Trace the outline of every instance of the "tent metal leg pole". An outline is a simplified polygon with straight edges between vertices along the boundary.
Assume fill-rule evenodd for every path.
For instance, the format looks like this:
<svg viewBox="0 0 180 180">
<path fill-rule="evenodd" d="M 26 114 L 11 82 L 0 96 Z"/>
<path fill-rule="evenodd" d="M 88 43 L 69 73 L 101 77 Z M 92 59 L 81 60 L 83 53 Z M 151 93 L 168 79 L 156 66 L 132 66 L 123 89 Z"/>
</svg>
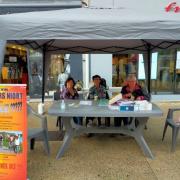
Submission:
<svg viewBox="0 0 180 180">
<path fill-rule="evenodd" d="M 149 44 L 147 44 L 147 48 L 148 46 L 147 51 L 147 55 L 148 59 L 147 57 L 148 63 L 148 74 L 147 72 L 148 76 L 147 78 L 149 79 L 147 79 L 148 83 L 147 82 L 148 87 L 148 91 L 150 95 L 151 93 L 151 45 Z"/>
<path fill-rule="evenodd" d="M 45 59 L 46 51 L 46 47 L 44 44 L 43 49 L 43 68 L 42 66 L 43 71 L 42 82 L 42 103 L 44 103 L 45 93 Z"/>
</svg>

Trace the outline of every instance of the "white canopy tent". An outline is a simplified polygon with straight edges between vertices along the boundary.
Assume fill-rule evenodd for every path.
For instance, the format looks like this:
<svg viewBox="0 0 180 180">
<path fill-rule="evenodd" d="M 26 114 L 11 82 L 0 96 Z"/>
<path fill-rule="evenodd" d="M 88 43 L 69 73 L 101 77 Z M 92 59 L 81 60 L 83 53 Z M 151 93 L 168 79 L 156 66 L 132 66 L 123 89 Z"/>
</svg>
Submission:
<svg viewBox="0 0 180 180">
<path fill-rule="evenodd" d="M 1 29 L 0 30 L 0 39 L 13 40 L 35 40 L 42 39 L 77 40 L 108 40 L 137 39 L 135 40 L 144 39 L 169 39 L 173 40 L 180 39 L 179 29 L 180 23 L 179 19 L 180 17 L 180 13 L 168 12 L 165 11 L 165 7 L 170 3 L 169 0 L 153 0 L 149 1 L 137 0 L 118 0 L 120 5 L 112 9 L 83 8 L 59 10 L 55 11 L 34 12 L 6 15 L 2 15 L 0 18 Z M 179 5 L 180 7 L 180 0 L 179 1 Z"/>
<path fill-rule="evenodd" d="M 96 7 L 71 9 L 53 11 L 35 12 L 15 14 L 5 15 L 0 16 L 0 39 L 6 41 L 12 41 L 16 43 L 29 46 L 32 48 L 42 50 L 44 55 L 44 65 L 48 63 L 48 58 L 51 53 L 52 52 L 56 51 L 64 53 L 100 53 L 119 53 L 140 52 L 145 54 L 145 59 L 146 75 L 148 82 L 148 88 L 150 91 L 150 60 L 151 52 L 158 49 L 175 48 L 179 46 L 180 42 L 180 13 L 176 13 L 173 11 L 175 6 L 180 5 L 180 0 L 176 1 L 177 3 L 173 5 L 169 12 L 166 12 L 165 8 L 170 4 L 169 0 L 153 0 L 149 1 L 137 0 L 114 0 L 113 8 L 108 8 L 106 7 L 102 9 Z M 44 74 L 44 83 L 45 81 L 45 72 Z"/>
</svg>

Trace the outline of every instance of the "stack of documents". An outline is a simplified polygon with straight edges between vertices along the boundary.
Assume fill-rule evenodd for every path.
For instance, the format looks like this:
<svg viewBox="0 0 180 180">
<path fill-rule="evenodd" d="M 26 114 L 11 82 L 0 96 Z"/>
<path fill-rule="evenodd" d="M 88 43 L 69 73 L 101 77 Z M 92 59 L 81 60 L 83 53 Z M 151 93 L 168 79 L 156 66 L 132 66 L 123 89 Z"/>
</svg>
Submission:
<svg viewBox="0 0 180 180">
<path fill-rule="evenodd" d="M 119 94 L 115 96 L 109 100 L 109 105 L 111 105 L 115 103 L 120 100 L 122 100 L 122 94 Z"/>
<path fill-rule="evenodd" d="M 149 102 L 145 100 L 137 101 L 133 101 L 123 100 L 125 101 L 119 100 L 121 101 L 118 101 L 108 106 L 109 108 L 109 109 L 113 110 L 126 111 L 137 111 L 152 110 L 152 103 Z"/>
<path fill-rule="evenodd" d="M 134 101 L 135 103 L 134 107 L 135 105 L 134 110 L 137 111 L 148 110 L 152 110 L 152 103 L 149 102 L 145 100 L 140 100 L 142 101 Z"/>
</svg>

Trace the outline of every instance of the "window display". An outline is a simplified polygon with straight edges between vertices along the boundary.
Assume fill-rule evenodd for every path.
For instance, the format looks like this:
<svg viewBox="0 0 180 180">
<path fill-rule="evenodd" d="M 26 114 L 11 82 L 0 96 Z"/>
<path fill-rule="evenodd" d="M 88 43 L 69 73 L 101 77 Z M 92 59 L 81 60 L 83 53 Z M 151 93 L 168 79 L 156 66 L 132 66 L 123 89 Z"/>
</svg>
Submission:
<svg viewBox="0 0 180 180">
<path fill-rule="evenodd" d="M 113 77 L 112 83 L 113 87 L 118 87 L 122 86 L 125 81 L 128 74 L 133 73 L 137 73 L 137 63 L 139 56 L 136 54 L 114 54 L 113 57 L 112 67 Z"/>
<path fill-rule="evenodd" d="M 10 83 L 8 84 L 15 83 L 20 83 L 28 84 L 28 80 L 27 63 L 27 53 L 25 48 L 21 46 L 10 44 L 8 44 L 6 48 L 6 51 L 4 59 L 4 64 L 2 68 L 2 72 L 1 81 L 3 83 Z"/>
<path fill-rule="evenodd" d="M 49 91 L 53 91 L 57 89 L 58 86 L 59 88 L 59 81 L 58 77 L 64 72 L 64 54 L 55 54 L 51 55 L 51 62 L 49 68 L 48 78 L 46 87 L 47 89 L 48 95 L 49 93 Z"/>
<path fill-rule="evenodd" d="M 152 82 L 152 86 L 153 90 L 154 88 L 160 92 L 169 91 L 167 92 L 174 91 L 173 86 L 174 71 L 175 63 L 175 50 L 171 50 L 167 51 L 168 50 L 164 51 L 160 51 L 158 52 L 157 69 L 157 79 L 154 85 Z"/>
<path fill-rule="evenodd" d="M 29 80 L 31 85 L 30 87 L 29 94 L 31 98 L 40 98 L 42 95 L 42 53 L 38 52 L 39 51 L 35 51 L 31 49 L 29 51 Z"/>
</svg>

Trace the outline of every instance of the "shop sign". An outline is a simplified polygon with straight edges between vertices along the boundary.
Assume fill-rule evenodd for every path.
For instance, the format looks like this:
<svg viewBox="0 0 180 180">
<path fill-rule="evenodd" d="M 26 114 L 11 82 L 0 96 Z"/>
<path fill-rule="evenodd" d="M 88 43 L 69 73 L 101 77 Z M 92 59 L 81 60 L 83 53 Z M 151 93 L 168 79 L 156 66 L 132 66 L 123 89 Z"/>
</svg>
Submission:
<svg viewBox="0 0 180 180">
<path fill-rule="evenodd" d="M 177 2 L 172 2 L 168 4 L 165 8 L 166 12 L 170 12 L 173 11 L 176 13 L 180 12 L 180 6 L 178 6 Z"/>
<path fill-rule="evenodd" d="M 27 180 L 27 120 L 26 97 L 26 85 L 12 85 L 0 84 L 0 180 Z"/>
</svg>

